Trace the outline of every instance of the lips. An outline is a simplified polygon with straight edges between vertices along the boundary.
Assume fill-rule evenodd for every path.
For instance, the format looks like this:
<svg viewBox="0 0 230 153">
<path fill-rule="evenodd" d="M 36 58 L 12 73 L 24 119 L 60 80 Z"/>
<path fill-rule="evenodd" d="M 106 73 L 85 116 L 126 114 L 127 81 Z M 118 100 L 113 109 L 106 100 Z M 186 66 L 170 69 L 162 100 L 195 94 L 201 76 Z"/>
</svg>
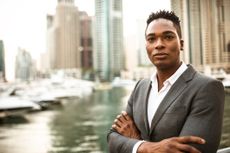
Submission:
<svg viewBox="0 0 230 153">
<path fill-rule="evenodd" d="M 169 54 L 163 53 L 157 53 L 153 55 L 153 57 L 158 58 L 164 58 Z"/>
</svg>

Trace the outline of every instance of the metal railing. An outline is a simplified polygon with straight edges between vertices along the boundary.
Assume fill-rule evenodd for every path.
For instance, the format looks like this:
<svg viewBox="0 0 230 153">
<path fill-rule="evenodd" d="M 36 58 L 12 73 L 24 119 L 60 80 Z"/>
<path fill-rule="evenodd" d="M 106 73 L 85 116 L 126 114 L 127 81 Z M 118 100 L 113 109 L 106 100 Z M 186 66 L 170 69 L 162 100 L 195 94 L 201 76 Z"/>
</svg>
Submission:
<svg viewBox="0 0 230 153">
<path fill-rule="evenodd" d="M 230 147 L 228 147 L 226 148 L 220 149 L 216 152 L 219 153 L 230 153 Z"/>
</svg>

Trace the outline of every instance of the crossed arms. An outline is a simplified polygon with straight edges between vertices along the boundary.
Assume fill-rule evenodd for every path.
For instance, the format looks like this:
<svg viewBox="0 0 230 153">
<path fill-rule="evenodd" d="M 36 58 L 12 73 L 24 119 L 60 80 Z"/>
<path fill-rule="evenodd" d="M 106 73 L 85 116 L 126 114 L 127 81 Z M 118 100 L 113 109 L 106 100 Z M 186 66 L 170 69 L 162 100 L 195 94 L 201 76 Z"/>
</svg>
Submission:
<svg viewBox="0 0 230 153">
<path fill-rule="evenodd" d="M 135 89 L 135 94 L 132 94 L 126 109 L 127 113 L 124 112 L 119 115 L 115 120 L 111 130 L 108 135 L 108 142 L 110 153 L 131 153 L 133 148 L 137 142 L 144 140 L 144 142 L 137 148 L 137 153 L 180 153 L 184 152 L 191 153 L 215 153 L 218 147 L 220 139 L 222 122 L 224 101 L 224 92 L 223 87 L 218 81 L 211 81 L 203 85 L 199 88 L 199 92 L 189 90 L 189 92 L 184 91 L 184 93 L 177 97 L 178 103 L 175 102 L 166 112 L 158 123 L 151 136 L 146 135 L 146 131 L 144 128 L 143 116 L 140 117 L 140 110 L 143 111 L 141 101 L 143 99 L 141 92 L 142 88 L 138 89 Z M 178 107 L 181 101 L 185 107 L 181 109 Z M 177 127 L 181 126 L 181 127 L 177 134 L 177 129 L 173 126 Z M 195 82 L 193 85 L 198 86 Z M 177 111 L 174 115 L 175 109 Z"/>
<path fill-rule="evenodd" d="M 187 144 L 189 143 L 204 144 L 205 140 L 199 137 L 193 136 L 184 136 L 182 137 L 174 137 L 165 139 L 159 142 L 143 142 L 140 146 L 137 151 L 137 153 L 180 153 L 184 152 L 191 153 L 202 153 L 194 147 Z M 123 111 L 120 115 L 119 114 L 115 120 L 114 121 L 114 125 L 113 123 L 112 128 L 122 135 L 129 138 L 141 140 L 140 132 L 138 130 L 133 121 L 126 112 Z"/>
</svg>

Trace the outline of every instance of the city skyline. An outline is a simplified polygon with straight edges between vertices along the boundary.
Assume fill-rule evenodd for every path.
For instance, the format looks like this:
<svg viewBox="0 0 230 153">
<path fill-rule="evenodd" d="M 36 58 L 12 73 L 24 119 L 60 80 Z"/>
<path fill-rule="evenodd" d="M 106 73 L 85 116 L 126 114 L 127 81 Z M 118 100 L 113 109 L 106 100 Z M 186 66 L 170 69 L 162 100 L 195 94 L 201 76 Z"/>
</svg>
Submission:
<svg viewBox="0 0 230 153">
<path fill-rule="evenodd" d="M 1 25 L 0 34 L 0 39 L 3 40 L 6 52 L 6 76 L 9 80 L 13 80 L 14 73 L 14 69 L 12 61 L 12 57 L 15 57 L 17 53 L 19 47 L 24 49 L 30 52 L 33 59 L 38 59 L 40 56 L 40 54 L 46 52 L 46 15 L 55 13 L 56 4 L 57 4 L 56 0 L 48 0 L 50 1 L 42 0 L 22 0 L 18 1 L 8 0 L 0 0 L 0 21 Z M 123 0 L 124 18 L 124 37 L 136 33 L 135 23 L 138 18 L 142 18 L 146 19 L 149 13 L 158 9 L 170 9 L 170 4 L 169 0 L 164 0 L 159 3 L 159 1 L 146 0 L 141 2 L 137 0 Z M 86 11 L 90 16 L 94 15 L 94 0 L 75 0 L 75 4 L 79 9 L 81 11 Z"/>
</svg>

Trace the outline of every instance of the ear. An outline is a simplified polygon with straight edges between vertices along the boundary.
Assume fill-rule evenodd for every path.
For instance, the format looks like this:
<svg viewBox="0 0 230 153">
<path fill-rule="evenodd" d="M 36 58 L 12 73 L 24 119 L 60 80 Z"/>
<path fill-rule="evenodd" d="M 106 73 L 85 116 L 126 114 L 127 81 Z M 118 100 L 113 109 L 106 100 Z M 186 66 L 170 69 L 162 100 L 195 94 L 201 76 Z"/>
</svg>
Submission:
<svg viewBox="0 0 230 153">
<path fill-rule="evenodd" d="M 181 47 L 180 48 L 181 52 L 184 48 L 184 40 L 181 39 L 180 42 Z"/>
</svg>

